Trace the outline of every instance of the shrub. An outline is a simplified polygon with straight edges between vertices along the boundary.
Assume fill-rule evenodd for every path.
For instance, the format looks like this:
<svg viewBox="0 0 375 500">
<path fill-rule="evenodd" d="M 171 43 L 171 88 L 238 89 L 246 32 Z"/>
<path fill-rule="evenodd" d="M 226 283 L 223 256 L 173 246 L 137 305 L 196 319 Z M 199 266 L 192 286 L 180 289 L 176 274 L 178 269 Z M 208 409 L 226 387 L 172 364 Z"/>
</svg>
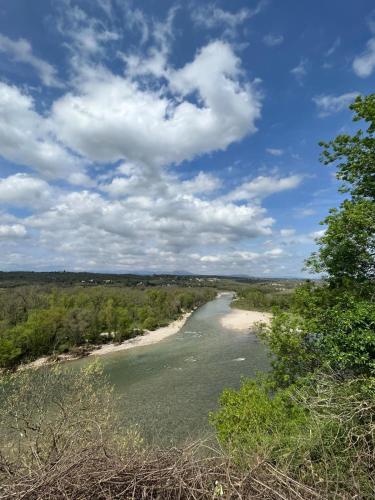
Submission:
<svg viewBox="0 0 375 500">
<path fill-rule="evenodd" d="M 245 380 L 239 390 L 228 389 L 223 392 L 220 398 L 220 408 L 218 412 L 211 414 L 210 419 L 216 430 L 220 442 L 227 446 L 238 459 L 242 460 L 246 457 L 251 460 L 258 456 L 262 459 L 274 459 L 280 455 L 284 455 L 286 450 L 294 449 L 294 437 L 298 431 L 306 426 L 307 418 L 305 411 L 293 402 L 288 390 L 280 391 L 272 396 L 269 388 L 265 382 L 261 383 L 253 380 Z"/>
</svg>

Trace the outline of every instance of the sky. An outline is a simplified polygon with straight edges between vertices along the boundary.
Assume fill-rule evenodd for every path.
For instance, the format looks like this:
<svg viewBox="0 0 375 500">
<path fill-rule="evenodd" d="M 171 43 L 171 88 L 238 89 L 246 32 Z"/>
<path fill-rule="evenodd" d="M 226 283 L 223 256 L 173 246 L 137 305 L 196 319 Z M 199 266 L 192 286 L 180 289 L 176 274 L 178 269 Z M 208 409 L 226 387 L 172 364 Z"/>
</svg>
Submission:
<svg viewBox="0 0 375 500">
<path fill-rule="evenodd" d="M 274 0 L 191 1 L 143 0 L 0 0 L 0 270 L 132 272 L 189 272 L 199 274 L 245 275 L 264 277 L 292 277 L 309 276 L 303 269 L 304 260 L 316 247 L 316 239 L 325 231 L 320 222 L 341 201 L 334 169 L 319 163 L 319 140 L 329 140 L 341 133 L 353 133 L 358 127 L 347 107 L 357 95 L 374 92 L 375 74 L 375 5 L 373 0 L 332 0 L 328 1 Z"/>
</svg>

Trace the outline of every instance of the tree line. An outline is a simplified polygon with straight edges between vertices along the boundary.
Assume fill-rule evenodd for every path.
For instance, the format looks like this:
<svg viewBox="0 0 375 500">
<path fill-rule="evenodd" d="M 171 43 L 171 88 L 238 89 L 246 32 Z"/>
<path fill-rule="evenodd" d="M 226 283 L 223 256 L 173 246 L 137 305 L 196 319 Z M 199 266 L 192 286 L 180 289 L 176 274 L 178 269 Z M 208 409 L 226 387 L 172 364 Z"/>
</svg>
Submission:
<svg viewBox="0 0 375 500">
<path fill-rule="evenodd" d="M 260 284 L 238 288 L 237 286 L 236 297 L 232 304 L 233 307 L 247 310 L 270 311 L 274 308 L 285 310 L 289 308 L 292 302 L 293 297 L 292 293 L 293 289 L 289 288 L 287 289 L 278 283 L 275 283 L 276 287 L 261 285 Z"/>
<path fill-rule="evenodd" d="M 152 330 L 165 325 L 177 318 L 183 313 L 201 305 L 215 296 L 215 290 L 202 288 L 184 288 L 174 287 L 141 289 L 126 287 L 113 287 L 97 286 L 85 288 L 73 287 L 29 286 L 3 290 L 0 294 L 0 367 L 9 368 L 44 355 L 60 354 L 81 346 L 100 344 L 109 340 L 119 342 L 140 334 L 145 330 Z"/>
</svg>

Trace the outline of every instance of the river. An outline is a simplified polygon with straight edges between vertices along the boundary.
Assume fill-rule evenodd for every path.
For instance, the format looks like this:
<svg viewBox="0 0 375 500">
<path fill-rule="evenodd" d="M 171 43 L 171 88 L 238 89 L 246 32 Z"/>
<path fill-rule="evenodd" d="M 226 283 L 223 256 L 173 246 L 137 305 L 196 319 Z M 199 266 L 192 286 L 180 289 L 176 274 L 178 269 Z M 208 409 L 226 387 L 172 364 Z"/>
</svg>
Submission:
<svg viewBox="0 0 375 500">
<path fill-rule="evenodd" d="M 239 388 L 243 376 L 252 377 L 258 372 L 268 369 L 267 355 L 264 347 L 253 333 L 226 329 L 220 325 L 220 318 L 229 312 L 233 294 L 225 293 L 203 306 L 193 313 L 178 333 L 156 344 L 135 348 L 125 351 L 110 354 L 100 357 L 106 373 L 110 378 L 121 399 L 121 410 L 127 423 L 136 424 L 146 440 L 165 445 L 175 445 L 187 439 L 201 437 L 213 432 L 207 420 L 209 412 L 217 408 L 219 395 L 225 387 Z M 87 358 L 73 363 L 80 367 L 88 362 Z"/>
</svg>

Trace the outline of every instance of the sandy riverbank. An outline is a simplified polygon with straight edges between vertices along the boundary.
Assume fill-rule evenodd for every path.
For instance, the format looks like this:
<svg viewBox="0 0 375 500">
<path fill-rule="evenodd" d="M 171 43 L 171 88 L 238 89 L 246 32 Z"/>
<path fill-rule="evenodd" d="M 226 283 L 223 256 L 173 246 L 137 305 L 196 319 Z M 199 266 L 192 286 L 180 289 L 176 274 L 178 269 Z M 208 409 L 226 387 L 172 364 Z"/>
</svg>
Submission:
<svg viewBox="0 0 375 500">
<path fill-rule="evenodd" d="M 156 343 L 172 335 L 177 333 L 194 311 L 190 311 L 168 325 L 152 331 L 146 330 L 143 335 L 139 335 L 131 339 L 125 341 L 119 344 L 114 343 L 110 343 L 99 346 L 98 348 L 94 347 L 92 351 L 87 354 L 89 356 L 96 356 L 104 355 L 137 347 L 145 346 Z M 51 357 L 45 356 L 26 364 L 20 365 L 18 369 L 35 368 L 50 364 L 54 364 L 57 362 L 64 362 L 79 359 L 80 356 L 76 356 L 68 353 L 59 355 L 52 360 Z"/>
<path fill-rule="evenodd" d="M 145 331 L 144 334 L 125 341 L 120 344 L 109 343 L 101 346 L 90 353 L 89 356 L 103 355 L 124 350 L 131 349 L 131 348 L 144 346 L 156 343 L 178 332 L 182 328 L 193 311 L 186 313 L 179 319 L 174 321 L 168 325 L 157 329 L 153 331 Z"/>
<path fill-rule="evenodd" d="M 253 327 L 257 323 L 261 322 L 269 324 L 272 317 L 271 313 L 255 311 L 250 311 L 238 309 L 232 309 L 231 312 L 222 317 L 220 321 L 223 327 L 225 328 L 237 330 L 248 330 Z"/>
</svg>

